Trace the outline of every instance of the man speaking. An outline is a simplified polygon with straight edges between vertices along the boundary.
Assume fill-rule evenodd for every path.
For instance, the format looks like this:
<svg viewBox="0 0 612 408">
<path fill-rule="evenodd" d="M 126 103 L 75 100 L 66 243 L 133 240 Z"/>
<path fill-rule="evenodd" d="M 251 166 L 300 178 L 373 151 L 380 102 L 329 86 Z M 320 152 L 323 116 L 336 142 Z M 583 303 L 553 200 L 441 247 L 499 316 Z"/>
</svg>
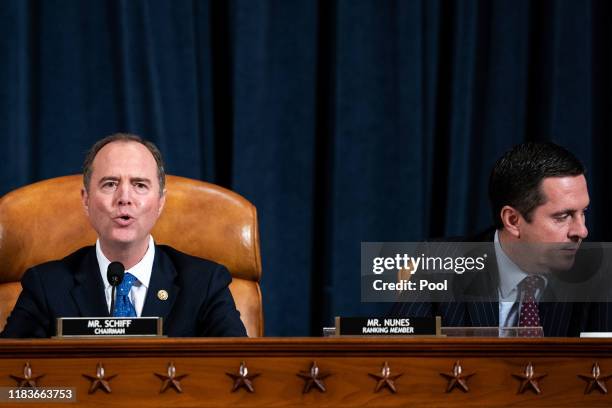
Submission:
<svg viewBox="0 0 612 408">
<path fill-rule="evenodd" d="M 164 318 L 164 334 L 170 336 L 247 336 L 228 286 L 232 279 L 226 268 L 213 262 L 182 253 L 168 246 L 156 245 L 150 233 L 163 209 L 166 197 L 164 168 L 161 154 L 154 144 L 131 134 L 114 134 L 99 141 L 90 149 L 84 162 L 82 200 L 85 212 L 98 236 L 95 246 L 82 248 L 61 260 L 44 263 L 27 270 L 22 279 L 22 291 L 2 333 L 1 337 L 49 337 L 55 334 L 55 322 L 58 317 L 143 316 L 156 316 Z M 125 268 L 125 276 L 117 289 L 116 299 L 112 299 L 112 286 L 107 280 L 107 271 L 111 262 L 120 262 Z"/>
</svg>

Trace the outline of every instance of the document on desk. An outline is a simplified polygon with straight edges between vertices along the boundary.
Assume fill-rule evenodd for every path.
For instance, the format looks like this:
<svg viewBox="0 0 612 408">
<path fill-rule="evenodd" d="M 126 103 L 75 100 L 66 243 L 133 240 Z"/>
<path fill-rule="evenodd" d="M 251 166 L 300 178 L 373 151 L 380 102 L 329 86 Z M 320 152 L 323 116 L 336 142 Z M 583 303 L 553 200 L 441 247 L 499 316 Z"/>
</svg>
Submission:
<svg viewBox="0 0 612 408">
<path fill-rule="evenodd" d="M 612 338 L 612 332 L 581 332 L 580 335 L 581 338 Z"/>
</svg>

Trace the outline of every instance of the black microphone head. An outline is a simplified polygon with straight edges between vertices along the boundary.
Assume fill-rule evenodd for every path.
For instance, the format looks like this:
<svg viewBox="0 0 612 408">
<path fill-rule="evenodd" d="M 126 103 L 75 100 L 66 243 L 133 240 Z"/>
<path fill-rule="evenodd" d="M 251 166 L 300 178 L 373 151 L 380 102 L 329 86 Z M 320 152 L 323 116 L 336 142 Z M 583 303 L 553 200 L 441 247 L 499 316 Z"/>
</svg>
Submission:
<svg viewBox="0 0 612 408">
<path fill-rule="evenodd" d="M 125 269 L 124 265 L 120 262 L 115 261 L 110 263 L 107 269 L 107 279 L 111 286 L 115 286 L 119 285 L 122 281 L 125 273 Z"/>
</svg>

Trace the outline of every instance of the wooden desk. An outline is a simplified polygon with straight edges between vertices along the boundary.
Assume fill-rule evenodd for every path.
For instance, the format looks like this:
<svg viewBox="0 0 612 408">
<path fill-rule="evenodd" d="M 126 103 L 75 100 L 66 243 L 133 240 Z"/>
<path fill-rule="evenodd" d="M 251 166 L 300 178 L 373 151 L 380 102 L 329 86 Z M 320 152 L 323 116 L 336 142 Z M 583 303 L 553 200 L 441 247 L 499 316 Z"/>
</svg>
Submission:
<svg viewBox="0 0 612 408">
<path fill-rule="evenodd" d="M 39 386 L 76 387 L 78 404 L 53 404 L 54 407 L 104 404 L 111 407 L 282 406 L 463 406 L 612 406 L 612 397 L 597 390 L 584 394 L 588 382 L 578 377 L 579 373 L 590 375 L 594 362 L 600 364 L 602 376 L 612 374 L 612 339 L 436 339 L 288 338 L 259 338 L 252 339 L 23 340 L 0 340 L 0 386 L 16 386 L 10 375 L 22 376 L 24 364 L 30 362 L 34 376 L 45 374 L 38 382 Z M 82 374 L 95 375 L 97 363 L 103 363 L 107 376 L 117 374 L 109 383 L 112 391 L 109 395 L 100 390 L 88 395 L 90 383 Z M 324 394 L 314 386 L 309 393 L 303 394 L 305 382 L 297 373 L 308 372 L 314 360 L 321 372 L 331 374 L 323 381 L 327 390 Z M 511 375 L 523 373 L 528 362 L 532 362 L 536 374 L 548 374 L 539 381 L 541 395 L 530 389 L 518 394 L 521 381 Z M 450 373 L 456 360 L 460 362 L 465 374 L 476 373 L 466 381 L 470 391 L 464 392 L 458 387 L 447 393 L 448 380 L 439 373 Z M 260 373 L 252 382 L 255 392 L 250 394 L 244 387 L 232 393 L 233 381 L 226 373 L 237 373 L 242 360 L 251 374 Z M 180 381 L 183 394 L 171 388 L 160 394 L 163 382 L 153 373 L 166 374 L 169 362 L 174 362 L 177 376 L 189 374 Z M 368 374 L 379 374 L 387 361 L 392 375 L 403 374 L 394 381 L 396 393 L 385 387 L 375 392 L 377 380 Z M 612 394 L 612 378 L 607 385 Z"/>
</svg>

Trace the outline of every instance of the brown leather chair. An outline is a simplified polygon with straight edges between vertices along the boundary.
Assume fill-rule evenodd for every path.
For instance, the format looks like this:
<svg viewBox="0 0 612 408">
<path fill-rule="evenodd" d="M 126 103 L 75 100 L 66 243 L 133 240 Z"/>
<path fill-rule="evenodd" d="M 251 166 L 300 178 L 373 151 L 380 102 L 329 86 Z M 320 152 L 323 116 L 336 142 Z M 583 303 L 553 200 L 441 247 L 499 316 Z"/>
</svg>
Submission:
<svg viewBox="0 0 612 408">
<path fill-rule="evenodd" d="M 229 190 L 206 182 L 175 176 L 167 176 L 167 198 L 165 208 L 152 233 L 157 243 L 166 244 L 186 253 L 215 261 L 226 266 L 232 274 L 233 279 L 230 288 L 249 337 L 263 336 L 263 322 L 262 299 L 259 284 L 262 271 L 261 266 L 257 215 L 255 207 L 243 197 Z M 81 247 L 95 243 L 96 234 L 89 224 L 82 207 L 80 193 L 82 182 L 82 175 L 72 175 L 50 179 L 32 184 L 10 192 L 0 199 L 0 332 L 21 291 L 20 278 L 27 268 L 46 261 L 61 258 Z"/>
</svg>

